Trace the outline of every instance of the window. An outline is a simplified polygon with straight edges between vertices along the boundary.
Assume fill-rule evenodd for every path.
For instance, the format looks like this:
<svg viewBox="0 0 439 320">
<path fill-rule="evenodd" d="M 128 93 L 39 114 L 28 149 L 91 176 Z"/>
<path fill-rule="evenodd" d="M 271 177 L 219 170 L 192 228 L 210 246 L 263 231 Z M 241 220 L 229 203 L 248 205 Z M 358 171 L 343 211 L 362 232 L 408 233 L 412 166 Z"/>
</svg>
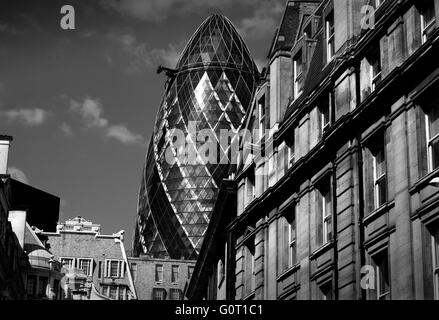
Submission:
<svg viewBox="0 0 439 320">
<path fill-rule="evenodd" d="M 328 130 L 330 126 L 331 122 L 331 111 L 332 97 L 332 93 L 328 93 L 327 99 L 321 99 L 324 101 L 321 101 L 319 108 L 320 114 L 320 118 L 321 128 L 322 134 Z"/>
<path fill-rule="evenodd" d="M 61 262 L 63 266 L 67 269 L 74 268 L 75 266 L 75 258 L 61 258 Z"/>
<path fill-rule="evenodd" d="M 110 286 L 109 297 L 112 299 L 116 299 L 117 297 L 117 286 Z"/>
<path fill-rule="evenodd" d="M 164 289 L 160 288 L 153 288 L 153 300 L 165 300 L 166 298 L 166 291 Z"/>
<path fill-rule="evenodd" d="M 78 268 L 82 270 L 83 270 L 84 274 L 88 276 L 91 276 L 92 274 L 92 259 L 78 259 Z"/>
<path fill-rule="evenodd" d="M 123 260 L 105 260 L 105 277 L 114 278 L 119 278 L 124 277 L 124 267 L 125 265 Z"/>
<path fill-rule="evenodd" d="M 101 279 L 102 277 L 102 261 L 99 261 L 98 266 L 98 278 Z"/>
<path fill-rule="evenodd" d="M 158 282 L 162 282 L 163 280 L 163 265 L 158 264 L 158 265 L 155 266 L 155 281 Z"/>
<path fill-rule="evenodd" d="M 248 172 L 248 174 L 245 179 L 245 191 L 246 199 L 245 206 L 247 206 L 252 202 L 255 197 L 255 179 L 254 170 L 250 169 Z"/>
<path fill-rule="evenodd" d="M 433 271 L 434 293 L 434 298 L 435 300 L 439 300 L 439 229 L 437 229 L 432 237 L 432 253 Z"/>
<path fill-rule="evenodd" d="M 331 300 L 333 299 L 332 292 L 332 281 L 327 281 L 327 282 L 319 286 L 318 291 L 318 299 L 321 300 Z"/>
<path fill-rule="evenodd" d="M 277 177 L 276 172 L 276 152 L 274 152 L 269 156 L 268 163 L 268 187 L 275 185 Z"/>
<path fill-rule="evenodd" d="M 179 266 L 177 265 L 172 265 L 171 280 L 172 283 L 177 283 L 179 280 Z"/>
<path fill-rule="evenodd" d="M 296 218 L 295 209 L 294 207 L 291 220 L 289 224 L 289 250 L 288 255 L 289 267 L 290 267 L 294 266 L 297 262 L 296 243 Z"/>
<path fill-rule="evenodd" d="M 292 133 L 285 142 L 286 142 L 288 149 L 288 165 L 285 167 L 287 168 L 291 168 L 295 161 L 295 143 L 294 130 Z"/>
<path fill-rule="evenodd" d="M 425 43 L 435 29 L 435 10 L 434 1 L 432 0 L 421 0 L 420 3 L 421 26 L 422 36 L 422 42 Z"/>
<path fill-rule="evenodd" d="M 386 171 L 385 150 L 384 139 L 380 139 L 380 141 L 374 145 L 375 149 L 373 153 L 373 169 L 374 191 L 375 209 L 379 208 L 386 203 L 387 199 L 387 192 Z"/>
<path fill-rule="evenodd" d="M 297 262 L 296 251 L 296 229 L 295 210 L 295 206 L 293 205 L 286 209 L 286 214 L 280 218 L 281 234 L 283 241 L 283 243 L 279 245 L 281 251 L 279 254 L 279 264 L 282 264 L 280 272 L 284 272 L 289 269 L 293 267 Z"/>
<path fill-rule="evenodd" d="M 262 96 L 258 101 L 258 108 L 259 126 L 259 139 L 260 139 L 264 136 L 265 126 L 265 96 Z"/>
<path fill-rule="evenodd" d="M 428 170 L 429 172 L 433 171 L 439 167 L 439 108 L 435 106 L 432 106 L 429 111 L 426 115 L 426 128 L 428 163 Z"/>
<path fill-rule="evenodd" d="M 332 240 L 332 203 L 331 180 L 328 176 L 319 186 L 317 197 L 317 211 L 318 209 L 317 222 L 318 226 L 317 227 L 318 236 L 317 237 L 319 245 L 323 245 Z"/>
<path fill-rule="evenodd" d="M 119 286 L 118 291 L 118 300 L 126 300 L 126 288 Z"/>
<path fill-rule="evenodd" d="M 302 55 L 302 51 L 299 51 L 296 55 L 293 60 L 293 65 L 294 85 L 294 99 L 296 99 L 302 94 L 303 90 L 304 79 L 303 74 L 303 66 Z"/>
<path fill-rule="evenodd" d="M 48 278 L 46 277 L 39 277 L 38 282 L 38 297 L 45 297 L 46 295 L 46 291 L 48 283 Z"/>
<path fill-rule="evenodd" d="M 181 291 L 180 289 L 172 288 L 170 290 L 170 300 L 181 300 L 181 295 L 182 297 Z"/>
<path fill-rule="evenodd" d="M 218 260 L 217 265 L 217 284 L 220 285 L 221 285 L 225 275 L 224 269 L 224 265 L 223 258 L 222 258 Z"/>
<path fill-rule="evenodd" d="M 380 51 L 380 47 L 377 43 L 374 49 L 370 54 L 368 58 L 368 60 L 370 67 L 370 77 L 371 81 L 370 86 L 373 92 L 376 88 L 377 84 L 381 81 L 381 66 Z"/>
<path fill-rule="evenodd" d="M 191 278 L 194 270 L 194 266 L 188 266 L 188 280 Z"/>
<path fill-rule="evenodd" d="M 252 293 L 255 289 L 255 254 L 254 237 L 248 240 L 248 241 L 244 247 L 244 259 L 245 264 L 244 273 L 244 287 L 245 297 Z"/>
<path fill-rule="evenodd" d="M 387 249 L 375 255 L 372 258 L 376 268 L 377 282 L 377 300 L 390 300 L 390 276 L 388 260 L 388 253 Z"/>
<path fill-rule="evenodd" d="M 334 12 L 332 11 L 327 15 L 325 26 L 326 24 L 326 36 L 327 56 L 327 62 L 331 61 L 335 54 L 335 37 L 334 16 Z"/>
<path fill-rule="evenodd" d="M 27 293 L 28 297 L 35 297 L 36 293 L 36 276 L 32 275 L 28 275 L 27 280 Z"/>
<path fill-rule="evenodd" d="M 136 263 L 132 263 L 131 266 L 131 272 L 133 280 L 134 281 L 136 281 L 137 275 L 137 265 Z"/>
</svg>

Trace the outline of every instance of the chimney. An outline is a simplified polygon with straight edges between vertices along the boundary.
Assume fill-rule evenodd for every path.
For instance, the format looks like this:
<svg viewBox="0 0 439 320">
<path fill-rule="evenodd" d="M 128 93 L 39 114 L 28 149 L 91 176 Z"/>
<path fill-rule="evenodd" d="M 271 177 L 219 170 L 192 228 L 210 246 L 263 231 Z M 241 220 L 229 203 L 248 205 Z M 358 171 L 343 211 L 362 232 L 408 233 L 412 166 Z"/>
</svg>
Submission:
<svg viewBox="0 0 439 320">
<path fill-rule="evenodd" d="M 8 164 L 8 159 L 9 147 L 12 140 L 12 136 L 0 135 L 0 176 L 2 175 L 6 175 L 8 167 L 7 162 Z"/>
</svg>

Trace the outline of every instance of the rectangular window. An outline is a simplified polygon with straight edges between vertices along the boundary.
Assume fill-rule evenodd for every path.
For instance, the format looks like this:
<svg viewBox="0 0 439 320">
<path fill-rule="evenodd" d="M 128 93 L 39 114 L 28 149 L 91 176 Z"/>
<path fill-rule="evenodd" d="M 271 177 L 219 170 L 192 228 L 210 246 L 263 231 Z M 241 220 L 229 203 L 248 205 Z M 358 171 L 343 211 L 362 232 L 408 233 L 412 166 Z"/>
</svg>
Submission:
<svg viewBox="0 0 439 320">
<path fill-rule="evenodd" d="M 371 81 L 370 86 L 373 92 L 376 88 L 377 84 L 381 81 L 381 67 L 380 48 L 379 43 L 378 43 L 369 55 L 368 60 L 370 67 L 370 77 Z"/>
<path fill-rule="evenodd" d="M 27 280 L 27 293 L 28 297 L 35 297 L 36 293 L 36 276 L 32 275 L 28 275 Z"/>
<path fill-rule="evenodd" d="M 421 0 L 420 3 L 421 26 L 422 36 L 422 42 L 425 43 L 433 32 L 435 28 L 435 5 L 433 0 Z"/>
<path fill-rule="evenodd" d="M 255 179 L 254 170 L 249 170 L 248 174 L 245 179 L 245 193 L 246 197 L 245 206 L 246 207 L 252 202 L 255 197 Z"/>
<path fill-rule="evenodd" d="M 99 261 L 98 266 L 98 278 L 101 279 L 102 277 L 102 261 Z"/>
<path fill-rule="evenodd" d="M 163 280 L 163 265 L 158 264 L 158 265 L 155 266 L 155 281 L 158 282 L 162 282 Z"/>
<path fill-rule="evenodd" d="M 297 262 L 296 241 L 296 218 L 295 207 L 294 205 L 292 216 L 290 220 L 289 227 L 289 255 L 288 253 L 289 260 L 288 258 L 290 268 L 294 266 Z"/>
<path fill-rule="evenodd" d="M 264 136 L 265 126 L 265 96 L 262 96 L 258 101 L 258 108 L 259 126 L 259 139 L 260 139 Z"/>
<path fill-rule="evenodd" d="M 83 270 L 84 274 L 88 276 L 91 276 L 92 274 L 92 259 L 78 259 L 78 268 L 82 270 Z"/>
<path fill-rule="evenodd" d="M 48 278 L 46 277 L 42 277 L 40 276 L 38 280 L 38 297 L 46 297 L 46 291 L 48 283 Z"/>
<path fill-rule="evenodd" d="M 319 185 L 318 190 L 318 197 L 317 210 L 319 210 L 319 214 L 317 218 L 317 229 L 318 235 L 317 237 L 319 245 L 323 245 L 332 240 L 332 200 L 331 183 L 331 179 L 328 177 Z"/>
<path fill-rule="evenodd" d="M 380 139 L 380 141 L 374 145 L 374 150 L 372 150 L 373 160 L 373 168 L 374 190 L 375 209 L 379 208 L 387 202 L 387 190 L 386 169 L 385 150 L 384 139 Z"/>
<path fill-rule="evenodd" d="M 432 237 L 432 252 L 433 272 L 434 292 L 434 298 L 435 300 L 439 300 L 439 229 L 437 229 Z"/>
<path fill-rule="evenodd" d="M 319 107 L 321 128 L 322 134 L 326 132 L 329 128 L 331 123 L 331 113 L 332 97 L 332 93 L 328 93 L 328 99 L 323 99 Z"/>
<path fill-rule="evenodd" d="M 194 266 L 188 266 L 188 280 L 190 280 L 192 276 L 194 270 Z"/>
<path fill-rule="evenodd" d="M 105 260 L 105 277 L 116 278 L 120 278 L 124 276 L 124 261 L 122 260 Z"/>
<path fill-rule="evenodd" d="M 132 263 L 131 266 L 131 272 L 133 280 L 134 281 L 136 281 L 137 275 L 137 265 L 136 263 Z"/>
<path fill-rule="evenodd" d="M 119 286 L 118 291 L 118 300 L 126 300 L 126 288 Z"/>
<path fill-rule="evenodd" d="M 75 258 L 62 258 L 60 259 L 62 264 L 64 268 L 68 269 L 76 267 L 75 266 Z"/>
<path fill-rule="evenodd" d="M 180 289 L 172 288 L 170 290 L 170 300 L 181 300 L 181 291 Z"/>
<path fill-rule="evenodd" d="M 244 246 L 245 251 L 244 252 L 245 265 L 244 272 L 244 291 L 246 296 L 252 293 L 255 289 L 255 255 L 254 238 L 251 239 L 247 241 L 249 242 Z"/>
<path fill-rule="evenodd" d="M 117 286 L 110 286 L 110 290 L 109 295 L 110 298 L 115 300 L 117 297 Z"/>
<path fill-rule="evenodd" d="M 325 22 L 326 28 L 326 37 L 327 57 L 327 62 L 331 61 L 335 54 L 335 36 L 334 17 L 334 13 L 335 12 L 331 11 L 326 18 L 326 24 Z"/>
<path fill-rule="evenodd" d="M 276 184 L 277 179 L 276 168 L 276 162 L 277 164 L 276 157 L 277 152 L 273 152 L 269 157 L 268 162 L 268 187 L 271 187 Z"/>
<path fill-rule="evenodd" d="M 318 291 L 318 299 L 321 300 L 331 300 L 333 299 L 332 288 L 332 281 L 327 281 L 327 282 L 319 286 Z"/>
<path fill-rule="evenodd" d="M 299 51 L 296 55 L 293 60 L 293 65 L 294 85 L 294 99 L 296 99 L 302 94 L 304 82 L 303 71 L 302 51 Z"/>
<path fill-rule="evenodd" d="M 291 168 L 295 161 L 295 143 L 294 130 L 293 133 L 289 136 L 287 140 L 285 141 L 288 148 L 288 163 L 287 168 Z"/>
<path fill-rule="evenodd" d="M 166 298 L 166 291 L 164 289 L 160 288 L 153 288 L 153 300 L 165 300 Z"/>
<path fill-rule="evenodd" d="M 377 300 L 390 300 L 390 275 L 389 264 L 388 253 L 387 249 L 375 255 L 372 258 L 376 268 L 377 282 Z"/>
<path fill-rule="evenodd" d="M 171 280 L 172 283 L 177 283 L 179 280 L 179 266 L 177 265 L 172 265 Z"/>
<path fill-rule="evenodd" d="M 433 106 L 426 115 L 426 130 L 428 162 L 428 168 L 429 172 L 433 171 L 439 167 L 439 107 Z"/>
</svg>

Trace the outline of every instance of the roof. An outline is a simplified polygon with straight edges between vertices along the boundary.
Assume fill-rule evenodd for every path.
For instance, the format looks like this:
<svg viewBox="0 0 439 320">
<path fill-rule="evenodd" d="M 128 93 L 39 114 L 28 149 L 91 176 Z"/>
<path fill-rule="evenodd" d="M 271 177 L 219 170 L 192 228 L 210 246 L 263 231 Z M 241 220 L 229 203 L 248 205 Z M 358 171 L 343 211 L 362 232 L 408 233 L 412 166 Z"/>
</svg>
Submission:
<svg viewBox="0 0 439 320">
<path fill-rule="evenodd" d="M 214 14 L 206 19 L 200 26 L 191 38 L 182 53 L 177 65 L 178 70 L 190 67 L 218 64 L 225 65 L 229 64 L 248 72 L 257 74 L 257 68 L 244 41 L 237 31 L 230 20 L 224 16 L 219 14 Z"/>
</svg>

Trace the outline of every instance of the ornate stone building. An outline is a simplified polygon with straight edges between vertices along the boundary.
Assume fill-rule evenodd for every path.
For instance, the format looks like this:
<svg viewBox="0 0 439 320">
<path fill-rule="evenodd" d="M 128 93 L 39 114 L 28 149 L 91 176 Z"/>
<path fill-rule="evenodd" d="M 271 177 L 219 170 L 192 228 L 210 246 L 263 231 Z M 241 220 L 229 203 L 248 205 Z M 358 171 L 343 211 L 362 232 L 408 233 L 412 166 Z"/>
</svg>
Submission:
<svg viewBox="0 0 439 320">
<path fill-rule="evenodd" d="M 437 182 L 439 175 L 439 59 L 439 0 L 412 1 L 325 0 L 321 1 L 287 1 L 285 12 L 270 49 L 269 62 L 245 119 L 245 127 L 261 133 L 243 142 L 243 153 L 236 177 L 236 214 L 221 232 L 226 232 L 224 251 L 216 251 L 208 264 L 197 264 L 194 272 L 198 274 L 214 269 L 221 256 L 226 267 L 227 296 L 234 299 L 439 299 L 439 191 Z M 208 293 L 217 290 L 208 282 L 194 282 L 189 283 L 189 298 L 216 297 Z M 266 152 L 255 152 L 254 144 Z"/>
</svg>

